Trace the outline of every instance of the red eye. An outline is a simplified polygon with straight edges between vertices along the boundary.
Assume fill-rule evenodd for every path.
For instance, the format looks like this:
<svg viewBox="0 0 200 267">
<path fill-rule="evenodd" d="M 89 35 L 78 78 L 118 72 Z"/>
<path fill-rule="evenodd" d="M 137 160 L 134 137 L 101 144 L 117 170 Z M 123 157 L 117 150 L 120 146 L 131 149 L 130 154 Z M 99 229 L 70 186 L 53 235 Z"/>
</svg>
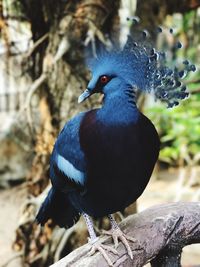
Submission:
<svg viewBox="0 0 200 267">
<path fill-rule="evenodd" d="M 100 80 L 102 84 L 104 84 L 108 82 L 109 81 L 109 77 L 105 75 L 104 75 L 100 77 Z"/>
</svg>

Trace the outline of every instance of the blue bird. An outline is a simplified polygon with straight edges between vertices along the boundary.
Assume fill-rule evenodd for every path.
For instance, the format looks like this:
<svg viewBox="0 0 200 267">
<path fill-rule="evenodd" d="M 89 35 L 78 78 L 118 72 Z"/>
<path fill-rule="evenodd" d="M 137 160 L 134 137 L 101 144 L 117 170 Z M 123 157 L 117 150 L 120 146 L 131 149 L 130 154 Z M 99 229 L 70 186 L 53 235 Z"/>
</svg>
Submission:
<svg viewBox="0 0 200 267">
<path fill-rule="evenodd" d="M 99 218 L 106 215 L 111 220 L 111 230 L 105 233 L 113 237 L 116 246 L 120 239 L 128 250 L 129 257 L 134 258 L 128 241 L 136 241 L 122 232 L 112 216 L 115 212 L 123 210 L 129 205 L 137 200 L 147 186 L 159 154 L 159 139 L 156 129 L 150 120 L 139 111 L 136 102 L 136 90 L 140 90 L 154 93 L 155 97 L 167 103 L 169 107 L 176 105 L 188 95 L 185 88 L 180 81 L 184 73 L 194 70 L 194 66 L 185 61 L 183 70 L 171 69 L 166 66 L 165 54 L 132 39 L 128 37 L 127 43 L 122 50 L 118 51 L 103 52 L 90 63 L 92 77 L 86 89 L 79 97 L 78 102 L 82 102 L 95 93 L 100 93 L 104 95 L 103 103 L 101 108 L 90 110 L 79 114 L 67 122 L 57 139 L 50 159 L 50 174 L 52 186 L 36 217 L 39 224 L 44 225 L 50 217 L 60 227 L 68 228 L 78 221 L 81 213 L 85 219 L 90 237 L 91 255 L 98 249 L 112 267 L 112 263 L 106 251 L 117 252 L 114 248 L 99 243 L 93 225 L 91 217 Z"/>
</svg>

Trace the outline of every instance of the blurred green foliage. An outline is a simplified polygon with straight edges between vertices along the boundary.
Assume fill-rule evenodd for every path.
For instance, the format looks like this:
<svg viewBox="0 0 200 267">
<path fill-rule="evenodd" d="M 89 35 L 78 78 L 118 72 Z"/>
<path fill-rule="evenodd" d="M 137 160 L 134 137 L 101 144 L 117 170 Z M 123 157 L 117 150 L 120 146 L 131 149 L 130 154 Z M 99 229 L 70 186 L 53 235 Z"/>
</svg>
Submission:
<svg viewBox="0 0 200 267">
<path fill-rule="evenodd" d="M 161 104 L 156 104 L 154 107 L 148 108 L 148 115 L 154 123 L 156 127 L 159 132 L 161 140 L 161 145 L 160 160 L 174 166 L 178 165 L 189 164 L 194 164 L 198 162 L 198 157 L 200 153 L 200 94 L 192 95 L 192 96 L 177 107 L 172 109 L 168 109 Z"/>
</svg>

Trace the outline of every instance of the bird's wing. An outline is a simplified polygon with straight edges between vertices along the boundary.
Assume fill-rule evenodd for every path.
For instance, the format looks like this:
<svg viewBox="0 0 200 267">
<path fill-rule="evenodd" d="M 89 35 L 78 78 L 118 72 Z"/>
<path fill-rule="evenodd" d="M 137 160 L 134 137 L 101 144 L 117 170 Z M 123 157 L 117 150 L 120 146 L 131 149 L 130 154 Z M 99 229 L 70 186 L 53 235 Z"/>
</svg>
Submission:
<svg viewBox="0 0 200 267">
<path fill-rule="evenodd" d="M 86 113 L 81 113 L 75 117 L 66 124 L 61 132 L 58 137 L 54 147 L 50 162 L 50 174 L 52 182 L 56 187 L 60 187 L 63 191 L 70 190 L 78 187 L 83 188 L 85 183 L 86 177 L 86 162 L 84 154 L 80 146 L 79 134 L 79 130 L 81 122 L 85 114 Z"/>
</svg>

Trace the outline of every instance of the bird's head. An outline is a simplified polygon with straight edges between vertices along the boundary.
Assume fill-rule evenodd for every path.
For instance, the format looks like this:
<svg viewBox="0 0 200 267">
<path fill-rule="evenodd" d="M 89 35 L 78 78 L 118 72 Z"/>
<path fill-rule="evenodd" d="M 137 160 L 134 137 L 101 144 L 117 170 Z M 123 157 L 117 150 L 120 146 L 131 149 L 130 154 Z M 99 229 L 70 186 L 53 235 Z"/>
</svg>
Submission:
<svg viewBox="0 0 200 267">
<path fill-rule="evenodd" d="M 129 87 L 133 88 L 144 87 L 144 72 L 142 71 L 143 63 L 149 59 L 144 55 L 139 62 L 135 55 L 122 51 L 113 51 L 111 52 L 105 52 L 101 54 L 94 60 L 93 59 L 89 66 L 92 73 L 92 77 L 88 84 L 87 88 L 80 96 L 78 101 L 79 103 L 85 100 L 91 95 L 95 93 L 102 93 L 105 95 L 120 93 L 121 88 L 120 84 L 124 84 L 125 87 Z"/>
<path fill-rule="evenodd" d="M 113 94 L 117 92 L 119 96 L 121 90 L 128 88 L 137 89 L 148 92 L 153 92 L 155 97 L 155 98 L 167 103 L 169 108 L 179 104 L 180 100 L 185 98 L 189 95 L 186 91 L 186 86 L 182 84 L 181 79 L 185 77 L 189 71 L 195 71 L 195 66 L 191 64 L 187 60 L 183 61 L 182 69 L 176 67 L 170 68 L 166 58 L 166 53 L 157 50 L 148 44 L 145 46 L 144 41 L 140 42 L 136 42 L 133 38 L 129 36 L 123 49 L 119 51 L 116 50 L 102 53 L 90 62 L 89 66 L 92 73 L 92 77 L 88 84 L 87 88 L 80 96 L 78 102 L 82 102 L 94 93 L 102 93 L 105 95 Z"/>
</svg>

